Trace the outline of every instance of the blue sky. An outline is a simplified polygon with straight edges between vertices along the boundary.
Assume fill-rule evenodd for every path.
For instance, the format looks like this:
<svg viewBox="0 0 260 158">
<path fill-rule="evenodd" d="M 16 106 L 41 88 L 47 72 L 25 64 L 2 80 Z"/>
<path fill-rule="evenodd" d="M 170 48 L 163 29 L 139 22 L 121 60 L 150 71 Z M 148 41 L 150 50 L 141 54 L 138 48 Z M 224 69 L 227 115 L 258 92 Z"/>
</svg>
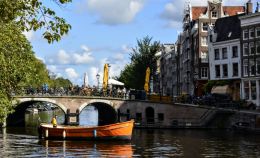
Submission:
<svg viewBox="0 0 260 158">
<path fill-rule="evenodd" d="M 105 63 L 111 64 L 110 73 L 110 77 L 117 76 L 126 64 L 130 62 L 129 55 L 131 48 L 136 46 L 136 40 L 141 39 L 147 35 L 162 43 L 175 43 L 178 32 L 181 31 L 181 22 L 184 4 L 186 0 L 75 0 L 71 3 L 61 8 L 51 1 L 45 1 L 46 5 L 54 9 L 58 15 L 66 19 L 66 21 L 72 25 L 70 32 L 59 41 L 49 45 L 41 36 L 41 31 L 24 33 L 31 42 L 35 53 L 38 58 L 43 60 L 49 70 L 60 76 L 70 79 L 75 84 L 82 85 L 85 71 L 88 75 L 89 85 L 97 85 L 96 73 L 101 74 L 100 81 L 102 80 L 103 72 L 103 67 Z M 224 5 L 244 5 L 247 0 L 223 0 Z M 195 6 L 206 5 L 208 0 L 191 0 L 191 4 Z"/>
</svg>

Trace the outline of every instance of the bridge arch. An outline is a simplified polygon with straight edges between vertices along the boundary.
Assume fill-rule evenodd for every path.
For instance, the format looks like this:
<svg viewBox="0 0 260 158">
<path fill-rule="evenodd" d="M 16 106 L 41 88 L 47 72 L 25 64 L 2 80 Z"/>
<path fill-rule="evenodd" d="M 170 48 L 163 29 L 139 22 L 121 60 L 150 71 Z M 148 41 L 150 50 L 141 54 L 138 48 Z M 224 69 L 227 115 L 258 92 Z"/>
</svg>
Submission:
<svg viewBox="0 0 260 158">
<path fill-rule="evenodd" d="M 18 105 L 24 103 L 34 101 L 48 102 L 56 105 L 62 109 L 65 114 L 67 113 L 67 109 L 66 106 L 62 105 L 64 104 L 59 103 L 58 104 L 56 100 L 54 100 L 47 98 L 21 98 L 17 100 L 19 101 L 14 103 L 17 105 L 18 103 Z"/>
<path fill-rule="evenodd" d="M 80 105 L 78 109 L 79 109 L 79 113 L 87 106 L 90 104 L 97 103 L 101 103 L 109 105 L 114 108 L 114 103 L 108 100 L 98 99 L 93 99 L 91 100 L 90 100 Z"/>
<path fill-rule="evenodd" d="M 84 120 L 85 119 L 81 118 L 82 115 L 84 116 L 85 111 L 83 109 L 88 106 L 92 106 L 96 108 L 98 112 L 98 125 L 105 125 L 109 124 L 116 123 L 118 119 L 118 114 L 116 108 L 114 106 L 113 102 L 112 102 L 108 100 L 93 99 L 86 102 L 79 107 L 80 118 Z M 86 115 L 84 118 L 87 117 Z M 81 114 L 82 112 L 83 114 Z"/>
</svg>

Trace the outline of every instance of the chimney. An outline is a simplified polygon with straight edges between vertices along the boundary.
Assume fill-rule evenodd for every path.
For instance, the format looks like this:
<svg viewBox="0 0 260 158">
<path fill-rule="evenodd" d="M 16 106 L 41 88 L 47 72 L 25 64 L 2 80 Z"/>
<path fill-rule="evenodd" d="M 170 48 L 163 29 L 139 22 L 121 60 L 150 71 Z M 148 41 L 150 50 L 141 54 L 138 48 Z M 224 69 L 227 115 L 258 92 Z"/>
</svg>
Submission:
<svg viewBox="0 0 260 158">
<path fill-rule="evenodd" d="M 249 14 L 253 13 L 253 5 L 251 1 L 252 0 L 249 0 L 246 4 L 246 13 Z"/>
</svg>

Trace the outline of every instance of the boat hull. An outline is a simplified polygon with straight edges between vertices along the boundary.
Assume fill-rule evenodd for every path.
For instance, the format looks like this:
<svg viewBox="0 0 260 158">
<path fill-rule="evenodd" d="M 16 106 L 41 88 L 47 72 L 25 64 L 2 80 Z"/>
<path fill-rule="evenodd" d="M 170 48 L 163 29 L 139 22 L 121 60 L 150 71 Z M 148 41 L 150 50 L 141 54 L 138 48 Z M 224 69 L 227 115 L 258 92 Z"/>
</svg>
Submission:
<svg viewBox="0 0 260 158">
<path fill-rule="evenodd" d="M 91 127 L 83 126 L 67 126 L 59 125 L 56 127 L 54 127 L 50 124 L 41 124 L 39 128 L 39 136 L 40 138 L 49 139 L 71 139 L 92 140 L 106 139 L 119 140 L 131 140 L 134 121 L 132 120 L 130 121 L 122 122 L 108 125 Z"/>
</svg>

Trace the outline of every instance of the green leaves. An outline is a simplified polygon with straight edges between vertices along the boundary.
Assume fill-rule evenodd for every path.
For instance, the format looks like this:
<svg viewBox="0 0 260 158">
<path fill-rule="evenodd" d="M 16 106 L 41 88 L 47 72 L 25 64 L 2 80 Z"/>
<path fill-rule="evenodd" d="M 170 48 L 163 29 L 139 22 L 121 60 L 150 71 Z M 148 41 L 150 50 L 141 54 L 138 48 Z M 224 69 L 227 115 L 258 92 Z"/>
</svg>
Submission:
<svg viewBox="0 0 260 158">
<path fill-rule="evenodd" d="M 152 38 L 148 36 L 147 36 L 140 40 L 137 40 L 137 46 L 131 50 L 133 50 L 134 51 L 130 54 L 131 58 L 131 62 L 130 64 L 125 66 L 124 70 L 121 73 L 118 79 L 123 82 L 125 83 L 126 87 L 130 88 L 139 89 L 143 89 L 145 80 L 145 72 L 147 67 L 150 67 L 152 76 L 155 72 L 156 68 L 156 63 L 158 59 L 159 58 L 154 55 L 159 51 L 160 47 L 160 42 L 156 41 L 152 43 Z"/>
<path fill-rule="evenodd" d="M 71 28 L 71 25 L 67 23 L 66 22 L 63 18 L 56 16 L 56 13 L 52 9 L 45 6 L 43 4 L 40 0 L 17 0 L 13 1 L 7 0 L 1 0 L 0 3 L 0 21 L 6 23 L 12 22 L 16 22 L 21 30 L 24 31 L 34 30 L 35 31 L 40 29 L 44 29 L 43 36 L 48 42 L 49 43 L 53 43 L 54 41 L 58 41 L 62 38 L 61 37 L 68 33 L 68 32 Z M 71 2 L 71 0 L 49 0 L 55 2 L 56 4 L 60 6 L 67 3 Z"/>
</svg>

